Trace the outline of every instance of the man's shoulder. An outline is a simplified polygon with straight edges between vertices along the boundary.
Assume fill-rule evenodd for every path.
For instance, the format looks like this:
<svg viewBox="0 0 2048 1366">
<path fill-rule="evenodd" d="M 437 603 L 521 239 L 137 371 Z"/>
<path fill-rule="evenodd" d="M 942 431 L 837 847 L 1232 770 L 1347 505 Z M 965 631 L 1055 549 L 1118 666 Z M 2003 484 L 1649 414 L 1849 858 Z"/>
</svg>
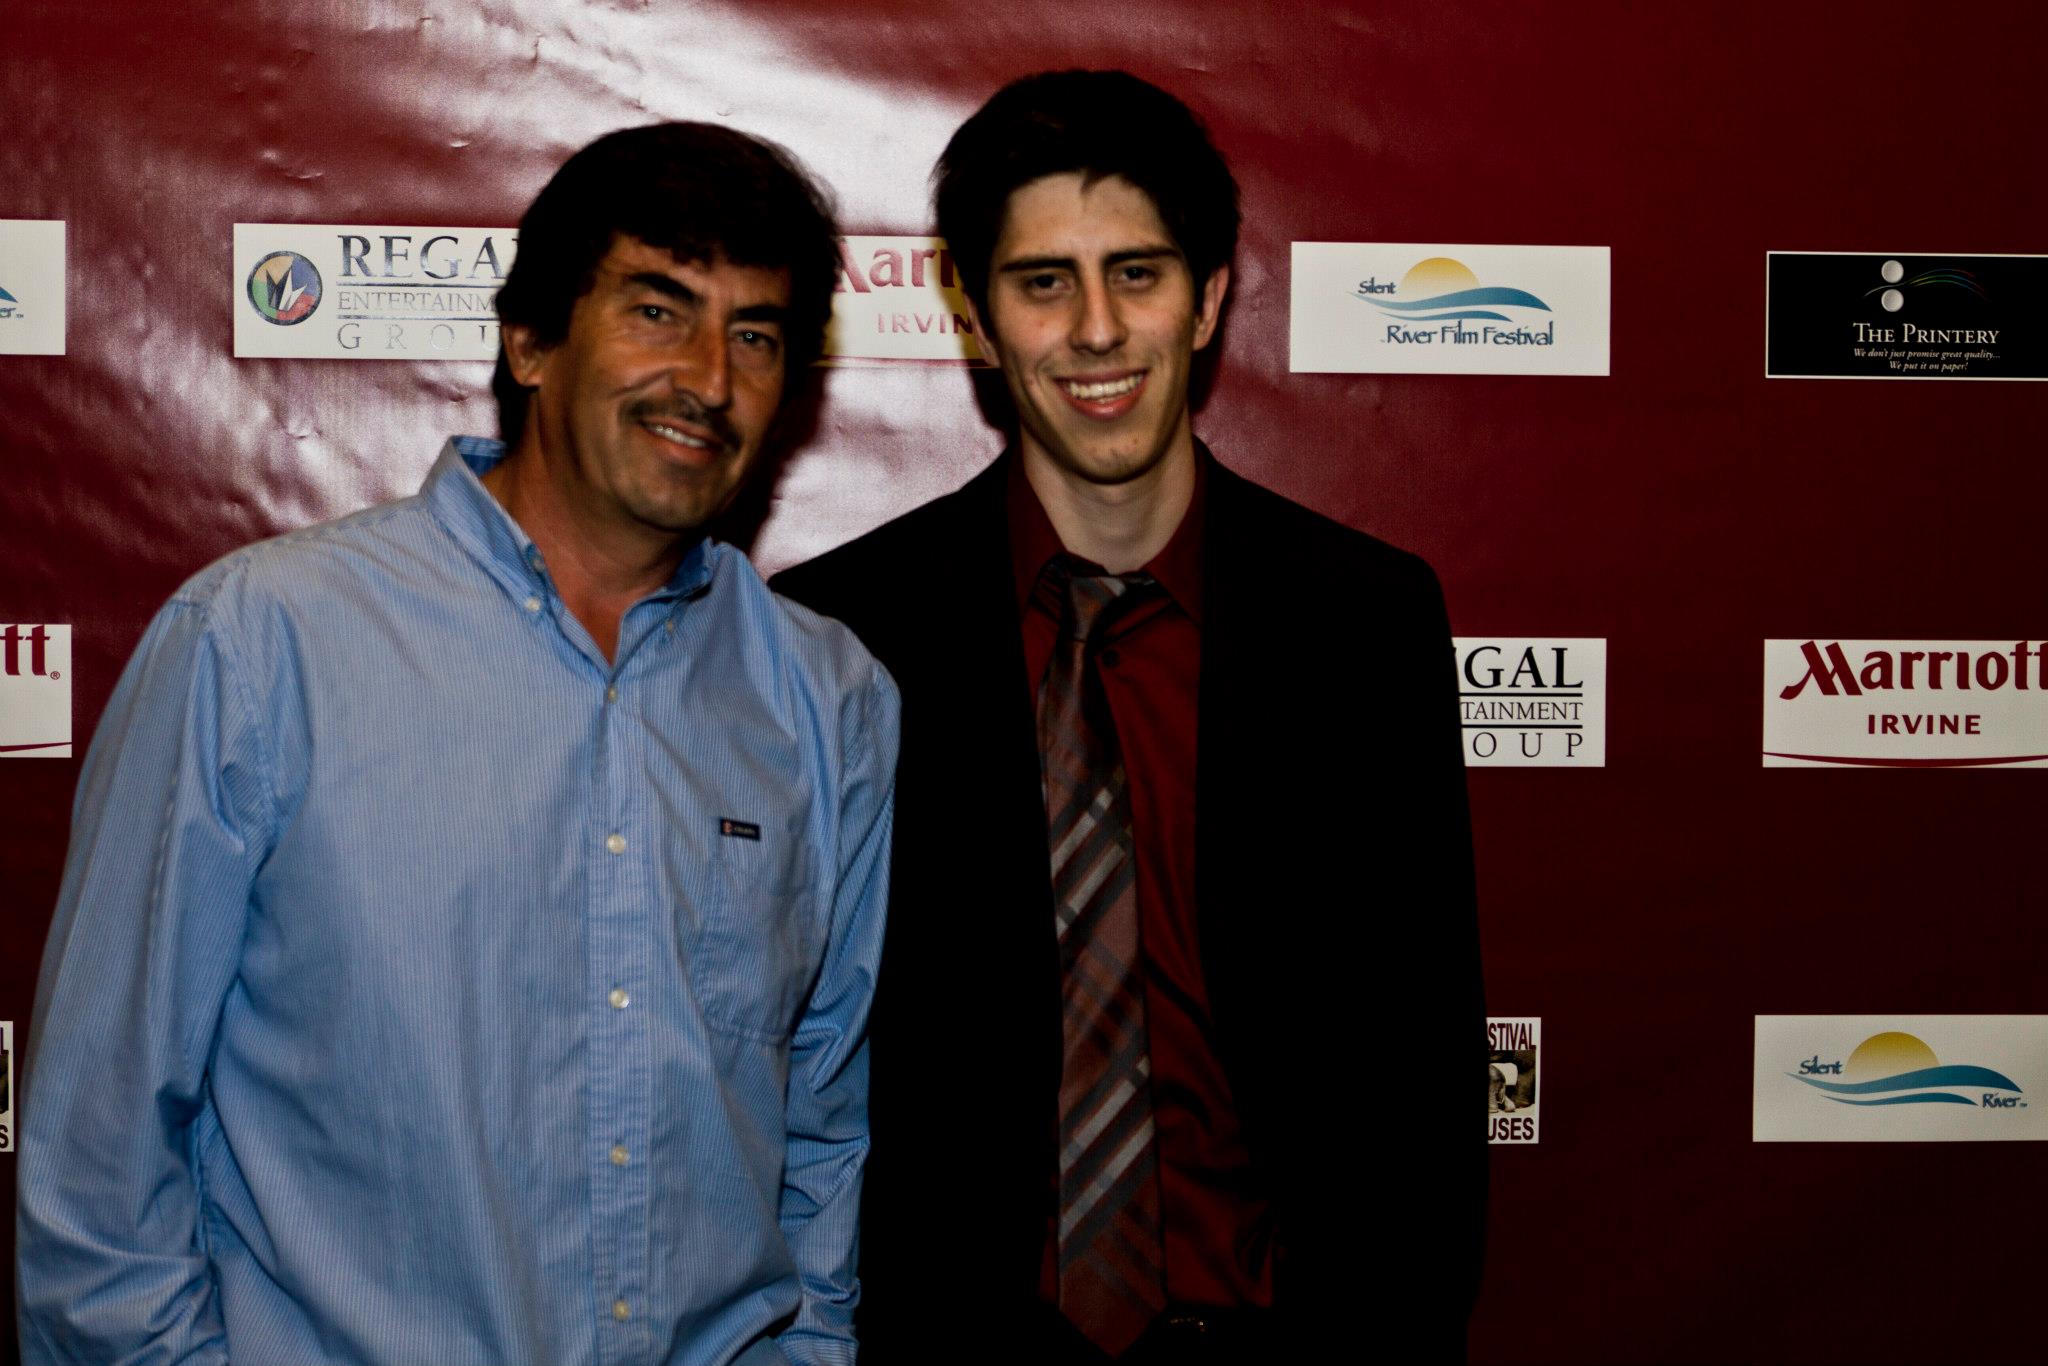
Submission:
<svg viewBox="0 0 2048 1366">
<path fill-rule="evenodd" d="M 1218 464 L 1211 471 L 1209 533 L 1225 537 L 1231 553 L 1243 553 L 1250 563 L 1267 567 L 1308 588 L 1323 577 L 1333 579 L 1336 586 L 1354 585 L 1362 578 L 1391 586 L 1425 587 L 1436 593 L 1436 574 L 1422 557 L 1312 509 Z"/>
<path fill-rule="evenodd" d="M 719 545 L 717 574 L 726 577 L 731 600 L 738 606 L 741 629 L 753 630 L 778 666 L 777 672 L 794 680 L 816 697 L 859 695 L 873 699 L 893 698 L 894 684 L 884 668 L 852 630 L 838 620 L 767 586 L 749 559 L 733 546 Z"/>
<path fill-rule="evenodd" d="M 388 559 L 392 552 L 416 540 L 425 509 L 416 494 L 251 543 L 226 554 L 192 575 L 171 596 L 168 607 L 215 611 L 224 607 L 249 608 L 314 599 L 336 592 L 360 592 L 368 561 Z"/>
</svg>

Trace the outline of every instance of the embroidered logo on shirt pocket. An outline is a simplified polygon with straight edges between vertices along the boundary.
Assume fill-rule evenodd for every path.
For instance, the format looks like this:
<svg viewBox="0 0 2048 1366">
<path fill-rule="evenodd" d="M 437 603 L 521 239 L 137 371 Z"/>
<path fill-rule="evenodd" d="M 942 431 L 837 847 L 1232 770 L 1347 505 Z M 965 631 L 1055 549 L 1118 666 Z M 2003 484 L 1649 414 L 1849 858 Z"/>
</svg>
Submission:
<svg viewBox="0 0 2048 1366">
<path fill-rule="evenodd" d="M 822 961 L 823 937 L 812 870 L 816 858 L 809 844 L 788 834 L 786 826 L 769 826 L 764 836 L 717 839 L 700 912 L 700 927 L 690 954 L 689 974 L 707 1021 L 751 1040 L 782 1044 L 790 1040 Z"/>
</svg>

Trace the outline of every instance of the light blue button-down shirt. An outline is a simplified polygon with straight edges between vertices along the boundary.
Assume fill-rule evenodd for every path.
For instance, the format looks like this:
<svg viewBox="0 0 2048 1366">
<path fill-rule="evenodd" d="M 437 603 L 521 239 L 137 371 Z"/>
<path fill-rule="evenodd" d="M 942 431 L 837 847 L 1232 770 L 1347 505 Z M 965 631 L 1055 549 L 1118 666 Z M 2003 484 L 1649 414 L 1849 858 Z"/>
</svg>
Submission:
<svg viewBox="0 0 2048 1366">
<path fill-rule="evenodd" d="M 536 550 L 475 477 L 503 454 L 496 442 L 452 440 L 418 496 L 230 554 L 184 586 L 152 623 L 109 703 L 83 772 L 61 900 L 43 966 L 21 1115 L 19 1265 L 23 1351 L 28 1361 L 461 1364 L 850 1362 L 857 1199 L 867 1142 L 865 1024 L 883 927 L 898 709 L 894 684 L 844 628 L 771 595 L 741 553 L 709 541 L 692 550 L 670 583 L 626 612 L 613 665 L 564 607 Z"/>
</svg>

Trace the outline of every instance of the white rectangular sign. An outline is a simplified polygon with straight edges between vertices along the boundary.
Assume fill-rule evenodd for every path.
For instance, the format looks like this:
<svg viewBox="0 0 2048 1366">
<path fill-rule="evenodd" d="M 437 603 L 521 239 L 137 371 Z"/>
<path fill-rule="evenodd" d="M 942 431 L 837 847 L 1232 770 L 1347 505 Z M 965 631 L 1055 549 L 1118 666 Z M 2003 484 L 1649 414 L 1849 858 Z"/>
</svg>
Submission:
<svg viewBox="0 0 2048 1366">
<path fill-rule="evenodd" d="M 1847 640 L 1822 638 L 1764 641 L 1762 762 L 1765 767 L 2048 768 L 2048 641 Z"/>
<path fill-rule="evenodd" d="M 1456 637 L 1455 641 L 1466 766 L 1602 767 L 1605 763 L 1606 643 L 1605 638 L 1540 638 Z"/>
<path fill-rule="evenodd" d="M 0 1153 L 12 1153 L 15 1149 L 14 1084 L 12 1022 L 0 1021 Z"/>
<path fill-rule="evenodd" d="M 1540 1017 L 1490 1017 L 1487 1022 L 1489 1057 L 1488 1141 L 1494 1144 L 1535 1144 L 1539 1138 L 1538 1060 L 1541 1022 Z"/>
<path fill-rule="evenodd" d="M 1609 374 L 1610 252 L 1608 247 L 1298 242 L 1292 245 L 1290 363 L 1295 373 L 1365 373 L 1603 375 Z"/>
<path fill-rule="evenodd" d="M 0 624 L 0 758 L 69 758 L 72 754 L 71 626 L 47 624 Z"/>
<path fill-rule="evenodd" d="M 2048 1108 L 2037 1104 L 2048 1075 L 2048 1015 L 1760 1015 L 1755 1018 L 1753 1133 L 1755 1141 L 1863 1142 L 2048 1140 Z"/>
<path fill-rule="evenodd" d="M 494 360 L 499 346 L 495 299 L 517 252 L 515 232 L 508 228 L 480 228 L 238 223 L 234 228 L 232 293 L 235 356 L 391 360 Z"/>
<path fill-rule="evenodd" d="M 822 364 L 920 364 L 983 366 L 987 364 L 974 333 L 967 302 L 953 260 L 942 239 L 930 236 L 868 235 L 841 238 L 841 261 L 822 359 Z"/>
<path fill-rule="evenodd" d="M 63 355 L 66 348 L 66 226 L 63 220 L 0 220 L 0 354 Z"/>
</svg>

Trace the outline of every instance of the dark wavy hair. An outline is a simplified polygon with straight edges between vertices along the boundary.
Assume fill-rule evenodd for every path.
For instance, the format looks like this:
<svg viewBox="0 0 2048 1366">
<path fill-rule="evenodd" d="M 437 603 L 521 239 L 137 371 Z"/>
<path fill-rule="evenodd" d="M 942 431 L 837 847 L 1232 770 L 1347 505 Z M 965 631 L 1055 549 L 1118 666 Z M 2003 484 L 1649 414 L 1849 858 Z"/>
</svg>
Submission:
<svg viewBox="0 0 2048 1366">
<path fill-rule="evenodd" d="M 933 171 L 935 216 L 968 293 L 985 319 L 992 258 L 1012 192 L 1046 175 L 1080 172 L 1089 183 L 1118 176 L 1146 193 L 1186 260 L 1197 290 L 1233 256 L 1240 224 L 1238 184 L 1198 118 L 1175 96 L 1127 72 L 1068 70 L 1025 76 L 1003 87 L 956 131 Z"/>
<path fill-rule="evenodd" d="M 786 364 L 793 384 L 821 351 L 838 267 L 837 233 L 830 196 L 787 151 L 772 143 L 713 124 L 678 122 L 614 131 L 571 156 L 543 188 L 520 222 L 515 262 L 495 301 L 500 322 L 530 327 L 544 347 L 565 339 L 574 305 L 593 285 L 597 268 L 618 236 L 631 237 L 688 262 L 723 262 L 790 271 L 790 300 L 785 331 Z M 501 348 L 493 381 L 503 439 L 516 446 L 524 429 L 529 391 L 513 378 Z"/>
</svg>

